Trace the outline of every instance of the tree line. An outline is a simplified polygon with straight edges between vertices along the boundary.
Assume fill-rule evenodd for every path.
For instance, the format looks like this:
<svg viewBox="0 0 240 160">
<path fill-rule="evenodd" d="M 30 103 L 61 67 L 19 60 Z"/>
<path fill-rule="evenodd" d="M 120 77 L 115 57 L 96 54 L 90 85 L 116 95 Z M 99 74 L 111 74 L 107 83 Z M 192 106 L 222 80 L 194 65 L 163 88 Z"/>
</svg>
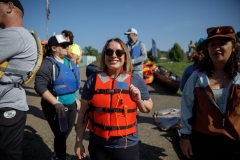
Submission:
<svg viewBox="0 0 240 160">
<path fill-rule="evenodd" d="M 151 48 L 148 52 L 147 50 L 148 58 L 149 60 L 154 62 L 158 62 L 159 58 L 161 58 L 162 52 L 166 54 L 166 58 L 167 58 L 172 61 L 179 62 L 183 60 L 184 58 L 184 54 L 185 54 L 183 49 L 182 49 L 178 43 L 175 43 L 172 48 L 168 51 L 161 51 L 158 49 L 157 48 L 158 57 L 153 57 L 152 54 L 152 50 Z M 83 48 L 83 55 L 85 55 L 96 56 L 97 60 L 100 58 L 101 53 L 99 53 L 97 49 L 96 49 L 91 46 L 88 46 Z M 196 41 L 195 46 L 197 46 L 197 42 Z"/>
</svg>

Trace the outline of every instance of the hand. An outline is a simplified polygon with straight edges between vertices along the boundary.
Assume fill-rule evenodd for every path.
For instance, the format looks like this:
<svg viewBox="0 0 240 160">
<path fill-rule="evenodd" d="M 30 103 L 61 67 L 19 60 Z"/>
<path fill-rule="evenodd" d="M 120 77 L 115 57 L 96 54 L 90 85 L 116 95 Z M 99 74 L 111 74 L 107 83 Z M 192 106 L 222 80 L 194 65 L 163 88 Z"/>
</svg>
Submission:
<svg viewBox="0 0 240 160">
<path fill-rule="evenodd" d="M 81 100 L 79 98 L 77 101 L 76 99 L 77 107 L 77 111 L 79 114 L 81 105 Z"/>
<path fill-rule="evenodd" d="M 192 150 L 191 144 L 189 140 L 187 139 L 181 139 L 180 144 L 180 146 L 184 155 L 190 159 L 190 156 L 193 155 Z"/>
<path fill-rule="evenodd" d="M 133 101 L 137 102 L 141 100 L 141 94 L 139 89 L 132 84 L 130 86 L 130 93 L 133 100 Z"/>
<path fill-rule="evenodd" d="M 56 103 L 55 105 L 54 103 L 55 110 L 56 108 L 56 113 L 59 115 L 64 116 L 65 114 L 65 106 L 64 105 L 60 103 Z"/>
<path fill-rule="evenodd" d="M 75 145 L 75 154 L 77 155 L 78 159 L 84 159 L 82 158 L 86 157 L 85 148 L 82 143 L 76 142 Z"/>
</svg>

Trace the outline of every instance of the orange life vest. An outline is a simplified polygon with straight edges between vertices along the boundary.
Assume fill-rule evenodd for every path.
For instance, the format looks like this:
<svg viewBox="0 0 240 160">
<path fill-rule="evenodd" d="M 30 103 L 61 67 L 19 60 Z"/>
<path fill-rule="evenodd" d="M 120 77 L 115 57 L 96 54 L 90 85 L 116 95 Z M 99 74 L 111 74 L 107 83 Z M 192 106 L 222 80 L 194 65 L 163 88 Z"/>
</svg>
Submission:
<svg viewBox="0 0 240 160">
<path fill-rule="evenodd" d="M 136 120 L 137 106 L 136 102 L 132 101 L 129 90 L 131 77 L 131 74 L 127 74 L 123 73 L 119 75 L 116 79 L 112 79 L 107 73 L 103 72 L 98 72 L 96 75 L 96 81 L 94 93 L 93 98 L 89 102 L 90 107 L 88 110 L 89 119 L 88 128 L 91 132 L 108 140 L 109 137 L 120 136 L 126 136 L 133 133 L 136 133 Z"/>
</svg>

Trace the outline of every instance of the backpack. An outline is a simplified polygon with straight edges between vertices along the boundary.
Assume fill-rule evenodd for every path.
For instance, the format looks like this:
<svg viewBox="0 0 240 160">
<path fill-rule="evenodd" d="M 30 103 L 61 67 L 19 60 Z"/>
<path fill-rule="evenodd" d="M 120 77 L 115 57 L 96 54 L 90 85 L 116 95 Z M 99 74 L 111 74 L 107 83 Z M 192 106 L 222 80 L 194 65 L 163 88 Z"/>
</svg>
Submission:
<svg viewBox="0 0 240 160">
<path fill-rule="evenodd" d="M 19 87 L 19 85 L 25 85 L 29 83 L 35 75 L 36 73 L 39 69 L 41 65 L 43 58 L 43 51 L 41 41 L 39 37 L 37 35 L 35 31 L 31 30 L 29 30 L 29 31 L 34 38 L 36 42 L 37 46 L 37 59 L 33 68 L 32 71 L 28 72 L 21 70 L 15 69 L 11 69 L 7 68 L 8 64 L 8 60 L 6 60 L 1 63 L 0 64 L 0 80 L 4 73 L 5 72 L 10 72 L 14 73 L 21 74 L 23 78 L 23 82 L 20 84 L 5 84 L 9 86 L 0 94 L 0 99 L 2 98 L 4 94 L 5 94 L 10 90 L 15 87 Z"/>
</svg>

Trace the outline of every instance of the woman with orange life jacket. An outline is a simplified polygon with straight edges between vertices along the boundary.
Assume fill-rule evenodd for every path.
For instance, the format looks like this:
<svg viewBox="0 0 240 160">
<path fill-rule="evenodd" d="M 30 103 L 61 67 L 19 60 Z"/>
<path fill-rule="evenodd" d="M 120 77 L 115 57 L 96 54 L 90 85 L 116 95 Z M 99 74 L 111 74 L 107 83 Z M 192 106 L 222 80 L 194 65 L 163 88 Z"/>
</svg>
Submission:
<svg viewBox="0 0 240 160">
<path fill-rule="evenodd" d="M 137 120 L 136 122 L 137 107 L 142 113 L 148 113 L 152 108 L 153 104 L 146 85 L 141 77 L 136 74 L 132 73 L 133 68 L 132 66 L 130 54 L 126 46 L 122 40 L 116 38 L 108 40 L 103 48 L 99 71 L 98 71 L 90 76 L 84 86 L 81 101 L 81 106 L 78 117 L 77 124 L 77 132 L 75 148 L 75 152 L 79 159 L 86 157 L 85 148 L 82 143 L 85 130 L 88 123 L 88 128 L 90 131 L 89 147 L 88 148 L 91 160 L 110 159 L 116 159 L 123 160 L 128 159 L 135 160 L 139 160 Z"/>
</svg>

